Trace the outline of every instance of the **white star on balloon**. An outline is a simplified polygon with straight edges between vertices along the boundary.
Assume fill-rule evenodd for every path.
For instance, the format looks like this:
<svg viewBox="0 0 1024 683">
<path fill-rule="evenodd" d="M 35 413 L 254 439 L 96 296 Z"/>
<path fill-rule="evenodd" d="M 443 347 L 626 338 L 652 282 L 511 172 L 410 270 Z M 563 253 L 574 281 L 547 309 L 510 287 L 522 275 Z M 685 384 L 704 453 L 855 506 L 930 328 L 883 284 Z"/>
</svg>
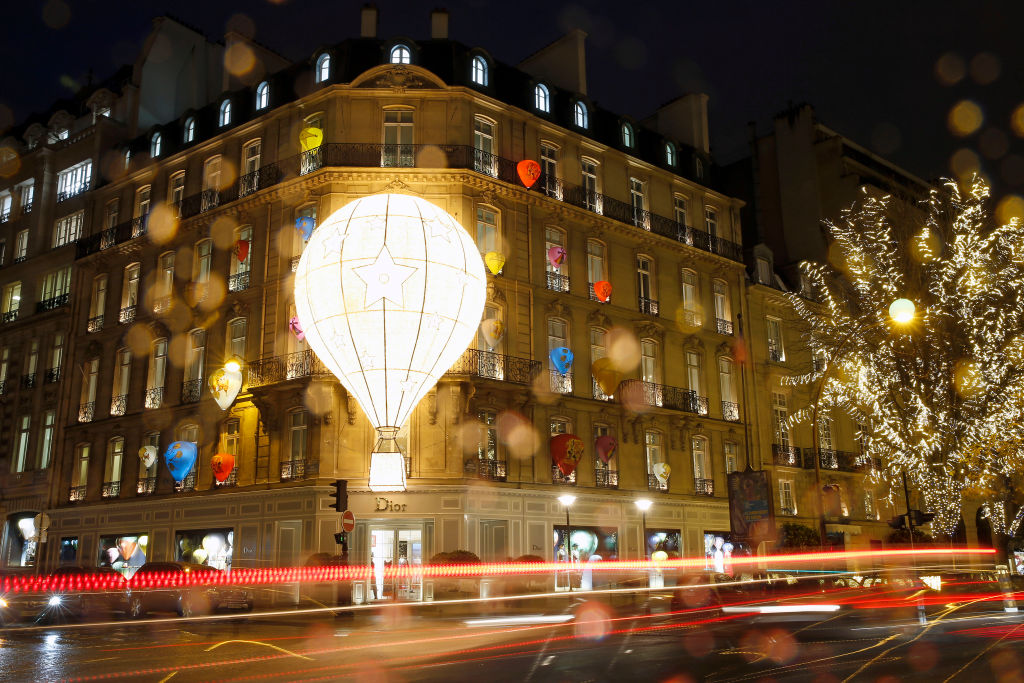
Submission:
<svg viewBox="0 0 1024 683">
<path fill-rule="evenodd" d="M 323 241 L 324 253 L 325 258 L 333 254 L 337 255 L 340 258 L 343 243 L 347 236 L 347 233 L 336 232 L 335 234 L 328 237 Z"/>
<path fill-rule="evenodd" d="M 400 386 L 403 392 L 408 393 L 412 393 L 416 390 L 418 386 L 418 382 L 412 379 L 408 379 L 401 382 Z"/>
<path fill-rule="evenodd" d="M 451 227 L 437 220 L 430 220 L 431 232 L 430 230 L 431 237 L 441 237 L 447 242 L 451 243 Z"/>
<path fill-rule="evenodd" d="M 428 328 L 436 331 L 440 329 L 442 322 L 441 317 L 436 313 L 431 313 L 425 316 L 424 321 Z"/>
<path fill-rule="evenodd" d="M 358 353 L 360 362 L 364 370 L 376 369 L 378 364 L 376 355 L 369 352 L 368 348 L 364 347 Z"/>
<path fill-rule="evenodd" d="M 396 264 L 385 245 L 374 263 L 366 266 L 361 266 L 353 269 L 358 277 L 366 283 L 367 289 L 364 301 L 364 307 L 368 308 L 383 299 L 389 300 L 400 307 L 404 307 L 403 283 L 413 276 L 418 268 Z"/>
</svg>

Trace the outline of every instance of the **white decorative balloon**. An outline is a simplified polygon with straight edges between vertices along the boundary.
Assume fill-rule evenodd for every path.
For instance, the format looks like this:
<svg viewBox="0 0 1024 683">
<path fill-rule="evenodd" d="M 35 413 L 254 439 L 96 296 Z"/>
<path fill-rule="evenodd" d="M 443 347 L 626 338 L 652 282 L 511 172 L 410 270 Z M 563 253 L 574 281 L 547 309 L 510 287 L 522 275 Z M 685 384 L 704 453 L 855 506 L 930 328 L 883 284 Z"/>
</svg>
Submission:
<svg viewBox="0 0 1024 683">
<path fill-rule="evenodd" d="M 158 452 L 156 447 L 151 445 L 147 445 L 139 448 L 139 457 L 145 469 L 148 469 L 154 465 L 158 456 Z"/>
<path fill-rule="evenodd" d="M 421 198 L 399 194 L 379 194 L 355 200 L 330 215 L 313 234 L 300 259 L 294 278 L 296 311 L 309 346 L 356 399 L 382 438 L 373 455 L 386 454 L 396 490 L 404 490 L 404 468 L 393 437 L 417 404 L 473 341 L 486 300 L 486 275 L 478 247 L 467 232 L 448 212 Z M 374 463 L 372 459 L 370 488 L 374 488 Z"/>
<path fill-rule="evenodd" d="M 504 334 L 504 324 L 500 319 L 490 318 L 481 322 L 480 329 L 486 343 L 489 349 L 494 349 Z"/>
<path fill-rule="evenodd" d="M 652 468 L 657 480 L 663 485 L 668 483 L 671 472 L 671 467 L 666 463 L 655 463 Z"/>
<path fill-rule="evenodd" d="M 214 400 L 222 410 L 228 409 L 237 396 L 242 385 L 242 375 L 240 370 L 234 370 L 223 367 L 213 372 L 209 379 L 209 387 Z"/>
</svg>

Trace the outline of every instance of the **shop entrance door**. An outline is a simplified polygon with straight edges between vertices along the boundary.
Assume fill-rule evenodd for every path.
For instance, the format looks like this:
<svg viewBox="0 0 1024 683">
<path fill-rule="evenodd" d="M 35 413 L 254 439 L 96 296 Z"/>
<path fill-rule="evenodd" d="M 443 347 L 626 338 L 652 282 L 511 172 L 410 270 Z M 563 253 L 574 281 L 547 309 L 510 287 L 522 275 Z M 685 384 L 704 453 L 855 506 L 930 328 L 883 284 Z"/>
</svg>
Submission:
<svg viewBox="0 0 1024 683">
<path fill-rule="evenodd" d="M 422 575 L 420 571 L 422 564 L 422 530 L 417 528 L 371 527 L 369 536 L 370 546 L 369 555 L 373 573 L 369 588 L 369 600 L 422 600 Z M 388 576 L 386 571 L 392 567 L 400 571 Z"/>
</svg>

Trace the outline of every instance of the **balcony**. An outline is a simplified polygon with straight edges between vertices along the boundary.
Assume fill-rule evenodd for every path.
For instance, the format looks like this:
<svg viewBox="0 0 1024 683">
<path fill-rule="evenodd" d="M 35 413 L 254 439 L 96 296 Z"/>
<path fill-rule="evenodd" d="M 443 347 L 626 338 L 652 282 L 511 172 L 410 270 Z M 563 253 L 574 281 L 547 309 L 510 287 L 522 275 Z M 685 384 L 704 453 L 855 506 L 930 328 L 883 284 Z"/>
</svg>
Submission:
<svg viewBox="0 0 1024 683">
<path fill-rule="evenodd" d="M 471 459 L 466 461 L 464 467 L 464 473 L 468 475 L 474 475 L 479 479 L 502 482 L 507 481 L 507 462 L 503 460 L 484 458 Z"/>
<path fill-rule="evenodd" d="M 494 177 L 498 177 L 499 160 L 500 158 L 493 154 L 479 149 L 473 148 L 473 171 Z"/>
<path fill-rule="evenodd" d="M 768 350 L 768 361 L 776 363 L 780 363 L 785 361 L 785 356 L 783 351 L 780 347 L 769 345 Z"/>
<path fill-rule="evenodd" d="M 779 512 L 780 516 L 791 517 L 795 517 L 798 513 L 794 505 L 788 504 L 784 504 L 780 506 Z"/>
<path fill-rule="evenodd" d="M 734 333 L 734 326 L 732 321 L 719 318 L 716 318 L 716 329 L 719 334 L 728 336 L 732 336 Z"/>
<path fill-rule="evenodd" d="M 18 264 L 27 261 L 27 254 L 23 253 L 15 256 L 11 263 Z"/>
<path fill-rule="evenodd" d="M 13 322 L 17 320 L 19 316 L 19 309 L 16 308 L 5 312 L 2 315 L 2 323 L 8 323 Z"/>
<path fill-rule="evenodd" d="M 146 409 L 151 409 L 160 408 L 163 403 L 164 387 L 153 387 L 146 390 L 144 405 Z"/>
<path fill-rule="evenodd" d="M 668 481 L 662 482 L 654 473 L 648 473 L 648 488 L 652 491 L 660 491 L 664 492 L 669 490 L 669 485 Z"/>
<path fill-rule="evenodd" d="M 640 296 L 642 297 L 638 297 L 638 309 L 640 313 L 657 317 L 659 314 L 659 306 L 658 301 Z"/>
<path fill-rule="evenodd" d="M 285 460 L 281 462 L 280 477 L 281 481 L 288 481 L 301 480 L 316 477 L 319 473 L 319 462 L 308 462 L 305 458 L 297 459 Z"/>
<path fill-rule="evenodd" d="M 34 206 L 34 202 L 28 202 L 22 205 L 21 210 L 22 215 L 27 215 L 31 214 Z"/>
<path fill-rule="evenodd" d="M 269 385 L 297 378 L 316 376 L 329 376 L 329 372 L 311 350 L 307 350 L 285 355 L 261 359 L 248 364 L 247 385 L 251 388 Z"/>
<path fill-rule="evenodd" d="M 5 223 L 9 221 L 11 217 L 12 213 L 10 208 L 0 212 L 0 223 Z"/>
<path fill-rule="evenodd" d="M 222 482 L 218 481 L 214 477 L 213 483 L 214 487 L 220 488 L 227 487 L 237 487 L 237 477 L 238 467 L 235 466 L 226 479 Z"/>
<path fill-rule="evenodd" d="M 416 159 L 415 152 L 416 146 L 408 144 L 381 144 L 380 161 L 380 167 L 414 167 Z"/>
<path fill-rule="evenodd" d="M 153 306 L 153 313 L 157 315 L 163 314 L 169 311 L 172 306 L 172 296 L 164 296 L 154 299 Z"/>
<path fill-rule="evenodd" d="M 869 457 L 858 453 L 825 449 L 819 449 L 819 467 L 823 469 L 836 470 L 846 472 L 869 472 L 877 466 Z M 805 455 L 813 458 L 813 449 L 805 449 Z"/>
<path fill-rule="evenodd" d="M 569 287 L 570 281 L 568 275 L 564 275 L 556 272 L 546 271 L 546 285 L 547 289 L 558 292 L 569 292 Z"/>
<path fill-rule="evenodd" d="M 191 492 L 195 490 L 197 476 L 195 468 L 180 482 L 176 482 L 174 489 L 176 493 Z"/>
<path fill-rule="evenodd" d="M 594 287 L 594 283 L 588 283 L 588 294 L 589 300 L 598 302 L 602 303 L 611 303 L 611 295 L 607 300 L 603 302 L 600 299 L 596 294 Z"/>
<path fill-rule="evenodd" d="M 22 375 L 21 380 L 21 384 L 22 388 L 29 389 L 36 387 L 36 373 L 29 373 Z"/>
<path fill-rule="evenodd" d="M 597 380 L 592 377 L 592 395 L 595 400 L 608 401 L 614 400 L 614 396 L 605 394 L 597 382 Z"/>
<path fill-rule="evenodd" d="M 555 370 L 549 370 L 550 378 L 550 390 L 552 393 L 569 395 L 573 390 L 573 374 L 571 371 L 563 375 Z"/>
<path fill-rule="evenodd" d="M 136 305 L 129 305 L 131 306 L 122 307 L 119 312 L 119 324 L 129 324 L 135 321 L 136 315 Z"/>
<path fill-rule="evenodd" d="M 250 284 L 250 273 L 247 271 L 234 274 L 228 277 L 228 292 L 238 292 L 248 289 Z"/>
<path fill-rule="evenodd" d="M 8 393 L 8 387 L 9 389 L 8 383 L 6 379 L 0 381 L 0 395 L 4 395 Z"/>
<path fill-rule="evenodd" d="M 449 369 L 447 374 L 454 375 L 462 374 L 484 378 L 529 385 L 542 369 L 541 362 L 474 349 L 467 349 L 453 366 Z"/>
<path fill-rule="evenodd" d="M 207 189 L 202 191 L 199 196 L 200 212 L 205 212 L 213 209 L 217 207 L 221 204 L 221 192 L 217 189 Z M 184 204 L 186 200 L 182 199 L 182 213 L 184 213 Z M 195 201 L 194 197 L 190 198 Z"/>
<path fill-rule="evenodd" d="M 708 415 L 708 398 L 698 395 L 693 391 L 667 385 L 662 385 L 635 379 L 629 379 L 622 382 L 619 388 L 619 397 L 621 402 L 631 403 L 635 405 L 646 405 L 702 415 Z"/>
<path fill-rule="evenodd" d="M 83 423 L 92 422 L 94 418 L 95 402 L 80 403 L 80 406 L 78 416 L 78 421 Z"/>
<path fill-rule="evenodd" d="M 291 272 L 296 272 L 301 258 L 301 254 L 292 258 L 290 262 L 290 266 Z"/>
<path fill-rule="evenodd" d="M 66 306 L 69 302 L 69 293 L 65 293 L 60 295 L 48 298 L 37 302 L 36 307 L 36 313 L 42 313 L 54 310 Z"/>
<path fill-rule="evenodd" d="M 600 488 L 613 489 L 617 489 L 619 484 L 619 472 L 605 467 L 596 466 L 594 471 L 595 475 L 595 487 Z"/>
<path fill-rule="evenodd" d="M 690 329 L 698 329 L 702 327 L 702 322 L 699 313 L 693 310 L 682 308 L 678 314 L 678 320 L 683 327 Z"/>
<path fill-rule="evenodd" d="M 260 180 L 261 173 L 259 169 L 241 176 L 238 181 L 238 191 L 239 197 L 243 197 L 253 193 L 261 189 Z"/>
<path fill-rule="evenodd" d="M 154 477 L 142 477 L 137 480 L 137 495 L 141 496 L 146 495 L 151 495 L 155 492 L 156 488 L 157 477 L 153 476 Z"/>
<path fill-rule="evenodd" d="M 776 443 L 772 445 L 773 459 L 774 464 L 789 467 L 802 467 L 803 463 L 800 448 L 788 445 L 781 445 Z"/>
<path fill-rule="evenodd" d="M 695 495 L 714 496 L 714 482 L 712 479 L 702 478 L 695 478 L 694 483 L 694 491 Z"/>
<path fill-rule="evenodd" d="M 86 333 L 97 333 L 103 329 L 104 321 L 104 315 L 99 315 L 89 318 L 87 321 L 87 326 Z"/>
<path fill-rule="evenodd" d="M 58 192 L 56 196 L 56 202 L 61 203 L 88 190 L 89 188 L 89 182 L 84 182 L 69 186 L 64 190 Z"/>
<path fill-rule="evenodd" d="M 87 486 L 84 485 L 80 486 L 74 486 L 70 487 L 68 500 L 72 503 L 81 502 L 86 499 Z"/>
<path fill-rule="evenodd" d="M 120 395 L 112 397 L 109 413 L 111 416 L 123 416 L 126 411 L 127 395 Z"/>
<path fill-rule="evenodd" d="M 56 383 L 60 380 L 61 374 L 61 368 L 50 368 L 45 371 L 44 376 L 44 384 L 51 384 Z"/>
<path fill-rule="evenodd" d="M 552 465 L 552 484 L 557 485 L 576 486 L 576 473 L 575 469 L 570 475 L 564 475 L 556 465 Z"/>
<path fill-rule="evenodd" d="M 116 498 L 120 496 L 121 482 L 119 481 L 114 481 L 110 482 L 104 482 L 101 494 L 103 498 Z"/>
<path fill-rule="evenodd" d="M 723 401 L 721 402 L 722 414 L 723 420 L 736 422 L 740 421 L 740 414 L 739 405 L 733 402 Z"/>
<path fill-rule="evenodd" d="M 314 149 L 301 153 L 299 160 L 299 174 L 304 175 L 317 170 L 323 167 L 323 155 L 324 147 L 322 145 Z"/>
<path fill-rule="evenodd" d="M 186 404 L 191 403 L 195 403 L 199 401 L 201 394 L 203 381 L 201 378 L 184 381 L 182 385 L 181 402 Z"/>
</svg>

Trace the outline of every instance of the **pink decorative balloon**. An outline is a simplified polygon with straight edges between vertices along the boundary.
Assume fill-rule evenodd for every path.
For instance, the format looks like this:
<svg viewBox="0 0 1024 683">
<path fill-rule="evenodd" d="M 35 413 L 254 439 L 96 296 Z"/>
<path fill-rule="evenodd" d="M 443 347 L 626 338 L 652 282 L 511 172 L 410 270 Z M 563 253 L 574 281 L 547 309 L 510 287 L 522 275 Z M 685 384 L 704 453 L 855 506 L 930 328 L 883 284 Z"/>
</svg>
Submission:
<svg viewBox="0 0 1024 683">
<path fill-rule="evenodd" d="M 566 256 L 566 251 L 564 247 L 555 245 L 548 249 L 547 256 L 549 261 L 554 267 L 558 268 L 564 263 Z"/>
<path fill-rule="evenodd" d="M 611 458 L 615 455 L 617 447 L 617 440 L 612 435 L 601 435 L 595 441 L 595 451 L 597 455 L 604 464 L 608 464 Z"/>
<path fill-rule="evenodd" d="M 299 341 L 304 341 L 304 332 L 302 328 L 299 320 L 297 316 L 292 316 L 289 322 L 289 327 L 292 332 Z"/>
</svg>

